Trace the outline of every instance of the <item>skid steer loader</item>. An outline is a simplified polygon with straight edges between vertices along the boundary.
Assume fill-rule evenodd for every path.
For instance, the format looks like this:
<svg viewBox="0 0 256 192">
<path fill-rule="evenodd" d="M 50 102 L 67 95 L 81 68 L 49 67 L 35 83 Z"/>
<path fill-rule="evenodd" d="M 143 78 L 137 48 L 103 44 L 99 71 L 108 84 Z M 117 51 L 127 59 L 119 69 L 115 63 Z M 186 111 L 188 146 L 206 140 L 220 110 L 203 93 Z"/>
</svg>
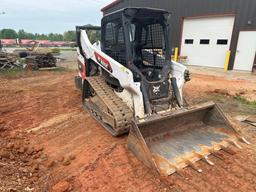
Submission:
<svg viewBox="0 0 256 192">
<path fill-rule="evenodd" d="M 129 132 L 128 141 L 128 148 L 141 160 L 148 166 L 154 168 L 163 175 L 169 175 L 187 166 L 193 166 L 196 161 L 202 159 L 211 165 L 214 165 L 207 156 L 232 144 L 240 148 L 238 141 L 248 142 L 241 135 L 236 124 L 222 112 L 219 106 L 212 102 L 189 106 L 185 102 L 182 90 L 184 85 L 189 80 L 189 72 L 185 66 L 171 60 L 171 47 L 169 35 L 171 27 L 169 23 L 170 13 L 164 10 L 145 8 L 126 8 L 103 16 L 101 27 L 76 26 L 78 62 L 79 75 L 75 77 L 76 87 L 82 91 L 82 102 L 86 110 L 108 131 L 115 137 Z M 91 30 L 101 30 L 101 42 L 91 44 L 87 34 Z"/>
</svg>

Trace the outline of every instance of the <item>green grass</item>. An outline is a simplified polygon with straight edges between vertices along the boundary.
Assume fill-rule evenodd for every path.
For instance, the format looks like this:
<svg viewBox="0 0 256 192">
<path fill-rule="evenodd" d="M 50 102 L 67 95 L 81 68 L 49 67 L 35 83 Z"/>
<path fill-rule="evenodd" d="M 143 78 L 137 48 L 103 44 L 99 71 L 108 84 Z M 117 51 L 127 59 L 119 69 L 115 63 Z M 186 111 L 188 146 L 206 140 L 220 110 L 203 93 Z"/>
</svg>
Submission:
<svg viewBox="0 0 256 192">
<path fill-rule="evenodd" d="M 15 68 L 13 69 L 8 69 L 0 70 L 0 76 L 3 77 L 14 77 L 21 76 L 27 72 L 22 68 Z"/>
<path fill-rule="evenodd" d="M 58 53 L 62 51 L 76 51 L 76 48 L 54 48 L 52 49 L 54 52 L 58 52 Z"/>
<path fill-rule="evenodd" d="M 40 72 L 45 71 L 60 72 L 66 72 L 71 71 L 71 70 L 67 68 L 61 67 L 58 66 L 57 68 L 53 68 L 48 70 L 42 70 L 40 71 L 39 69 Z"/>
<path fill-rule="evenodd" d="M 0 71 L 0 75 L 10 75 L 15 74 L 21 71 L 19 70 L 21 69 L 13 69 L 9 70 L 3 69 Z"/>
<path fill-rule="evenodd" d="M 24 58 L 18 58 L 18 62 L 21 64 L 25 64 L 26 63 L 26 59 Z"/>
<path fill-rule="evenodd" d="M 28 70 L 21 68 L 8 69 L 4 70 L 0 70 L 0 77 L 10 79 L 12 79 L 24 77 L 35 76 L 39 74 L 46 73 L 44 72 L 60 73 L 72 71 L 68 69 L 63 67 L 57 67 L 57 68 L 49 70 L 42 71 L 38 70 Z"/>
<path fill-rule="evenodd" d="M 234 99 L 242 103 L 243 104 L 247 105 L 256 109 L 256 101 L 249 101 L 244 97 L 238 94 L 237 93 L 234 97 Z"/>
<path fill-rule="evenodd" d="M 215 93 L 201 98 L 203 103 L 204 102 L 209 101 L 211 100 L 219 104 L 225 112 L 230 114 L 234 116 L 239 115 L 247 115 L 256 114 L 256 101 L 249 101 L 244 97 L 242 95 L 238 94 L 234 96 L 229 95 L 225 95 L 217 93 Z"/>
<path fill-rule="evenodd" d="M 60 53 L 60 49 L 58 48 L 52 48 L 51 51 L 52 49 L 53 54 L 59 54 Z"/>
</svg>

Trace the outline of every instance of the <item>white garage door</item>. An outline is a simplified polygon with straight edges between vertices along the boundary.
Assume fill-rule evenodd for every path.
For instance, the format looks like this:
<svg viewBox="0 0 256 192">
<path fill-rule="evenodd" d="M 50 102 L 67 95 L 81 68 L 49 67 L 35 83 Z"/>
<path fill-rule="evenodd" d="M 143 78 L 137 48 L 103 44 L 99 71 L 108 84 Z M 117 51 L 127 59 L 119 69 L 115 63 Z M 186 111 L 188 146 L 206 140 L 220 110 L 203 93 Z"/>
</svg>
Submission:
<svg viewBox="0 0 256 192">
<path fill-rule="evenodd" d="M 256 31 L 242 31 L 241 33 L 240 31 L 239 37 L 236 55 L 235 60 L 234 69 L 239 70 L 252 71 L 254 59 L 256 54 Z"/>
<path fill-rule="evenodd" d="M 227 51 L 229 50 L 233 29 L 234 23 L 234 17 L 230 16 L 225 17 L 214 17 L 186 19 L 184 20 L 183 29 L 182 41 L 181 48 L 181 55 L 188 56 L 188 64 L 193 65 L 214 67 L 218 67 L 223 68 L 224 66 Z"/>
</svg>

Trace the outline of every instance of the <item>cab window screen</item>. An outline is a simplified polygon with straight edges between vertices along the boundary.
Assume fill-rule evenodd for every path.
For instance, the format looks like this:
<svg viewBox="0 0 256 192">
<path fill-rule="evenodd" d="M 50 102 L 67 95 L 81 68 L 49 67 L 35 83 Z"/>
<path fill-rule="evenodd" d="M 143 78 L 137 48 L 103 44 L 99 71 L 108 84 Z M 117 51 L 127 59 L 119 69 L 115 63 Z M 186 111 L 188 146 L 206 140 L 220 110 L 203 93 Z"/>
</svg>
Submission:
<svg viewBox="0 0 256 192">
<path fill-rule="evenodd" d="M 116 37 L 115 39 L 116 34 L 115 31 L 116 33 L 115 28 L 116 24 L 111 22 L 109 23 L 107 23 L 105 29 L 105 42 L 106 46 L 110 46 L 114 44 L 116 44 Z"/>
<path fill-rule="evenodd" d="M 162 25 L 158 23 L 157 24 L 153 23 L 151 25 L 151 23 L 147 25 L 146 28 L 143 28 L 141 36 L 141 40 L 144 44 L 140 47 L 143 49 L 141 49 L 143 64 L 147 66 L 154 65 L 161 66 L 163 65 L 165 61 L 163 57 L 165 48 L 164 29 Z"/>
<path fill-rule="evenodd" d="M 123 26 L 122 25 L 121 20 L 113 20 L 105 25 L 105 45 L 104 49 L 105 53 L 121 64 L 124 65 L 126 65 L 126 53 L 125 42 Z"/>
</svg>

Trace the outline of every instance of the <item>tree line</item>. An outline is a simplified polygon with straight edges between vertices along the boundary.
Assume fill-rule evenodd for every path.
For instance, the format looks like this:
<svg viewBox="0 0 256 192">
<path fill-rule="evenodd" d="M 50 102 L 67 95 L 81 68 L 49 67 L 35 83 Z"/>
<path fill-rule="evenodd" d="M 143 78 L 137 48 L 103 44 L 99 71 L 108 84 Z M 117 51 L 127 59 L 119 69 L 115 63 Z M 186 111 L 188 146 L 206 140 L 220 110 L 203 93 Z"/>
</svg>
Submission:
<svg viewBox="0 0 256 192">
<path fill-rule="evenodd" d="M 16 32 L 15 30 L 11 29 L 3 29 L 1 30 L 0 31 L 0 39 L 17 39 L 15 38 L 24 39 L 41 40 L 60 41 L 76 41 L 76 32 L 74 31 L 66 31 L 62 34 L 58 33 L 40 34 L 41 33 L 31 33 L 27 32 L 22 29 L 21 29 Z M 93 43 L 99 40 L 100 40 L 100 32 L 98 31 L 89 31 L 88 34 L 89 38 L 91 41 Z M 93 25 L 89 25 L 87 26 L 91 26 Z"/>
<path fill-rule="evenodd" d="M 0 39 L 17 39 L 15 38 L 24 39 L 41 40 L 60 41 L 75 41 L 76 39 L 75 31 L 67 31 L 62 34 L 58 33 L 41 34 L 37 33 L 30 33 L 23 30 L 23 29 L 16 31 L 12 29 L 3 29 L 1 30 L 0 31 Z"/>
</svg>

